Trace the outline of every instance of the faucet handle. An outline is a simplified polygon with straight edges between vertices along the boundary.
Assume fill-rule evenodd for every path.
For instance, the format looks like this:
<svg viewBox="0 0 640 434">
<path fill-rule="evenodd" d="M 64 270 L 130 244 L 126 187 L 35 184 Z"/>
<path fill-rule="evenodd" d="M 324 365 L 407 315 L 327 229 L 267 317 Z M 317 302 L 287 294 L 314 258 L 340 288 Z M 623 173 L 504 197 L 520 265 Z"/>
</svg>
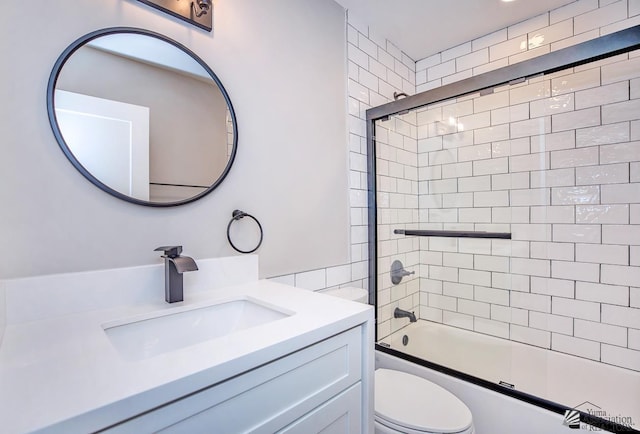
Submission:
<svg viewBox="0 0 640 434">
<path fill-rule="evenodd" d="M 181 253 L 183 249 L 182 246 L 163 246 L 155 248 L 154 251 L 164 251 L 165 256 L 169 257 L 170 258 L 174 258 L 178 257 Z"/>
</svg>

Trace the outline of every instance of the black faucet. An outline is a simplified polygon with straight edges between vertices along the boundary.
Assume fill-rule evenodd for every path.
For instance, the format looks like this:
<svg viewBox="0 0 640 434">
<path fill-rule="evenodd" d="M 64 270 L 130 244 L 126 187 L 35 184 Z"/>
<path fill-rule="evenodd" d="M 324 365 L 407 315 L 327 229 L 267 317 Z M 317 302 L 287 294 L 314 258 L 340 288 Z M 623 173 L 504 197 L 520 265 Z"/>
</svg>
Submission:
<svg viewBox="0 0 640 434">
<path fill-rule="evenodd" d="M 165 246 L 154 249 L 154 251 L 164 251 L 164 255 L 162 256 L 165 260 L 165 300 L 169 303 L 179 302 L 183 301 L 183 272 L 199 270 L 194 260 L 190 257 L 180 255 L 182 251 L 182 246 Z"/>
<path fill-rule="evenodd" d="M 415 322 L 418 320 L 413 312 L 409 312 L 396 307 L 394 311 L 394 318 L 405 318 L 403 317 L 409 318 L 410 322 Z"/>
</svg>

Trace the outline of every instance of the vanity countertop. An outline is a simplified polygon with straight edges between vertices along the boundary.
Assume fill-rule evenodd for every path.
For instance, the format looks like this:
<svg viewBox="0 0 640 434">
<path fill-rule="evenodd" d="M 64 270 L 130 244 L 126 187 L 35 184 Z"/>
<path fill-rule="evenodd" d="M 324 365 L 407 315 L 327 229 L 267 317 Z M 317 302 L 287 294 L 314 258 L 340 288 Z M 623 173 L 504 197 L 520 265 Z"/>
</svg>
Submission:
<svg viewBox="0 0 640 434">
<path fill-rule="evenodd" d="M 234 376 L 345 330 L 373 320 L 373 309 L 369 306 L 264 280 L 192 294 L 183 302 L 170 305 L 159 299 L 157 303 L 87 311 L 15 324 L 7 324 L 0 348 L 0 419 L 3 433 L 23 433 L 49 427 L 55 432 L 88 432 L 108 426 L 109 421 L 125 419 Z M 114 321 L 123 320 L 153 312 L 182 309 L 186 306 L 207 305 L 246 297 L 293 312 L 291 316 L 177 350 L 141 360 L 127 361 L 120 355 L 106 335 L 103 326 Z"/>
</svg>

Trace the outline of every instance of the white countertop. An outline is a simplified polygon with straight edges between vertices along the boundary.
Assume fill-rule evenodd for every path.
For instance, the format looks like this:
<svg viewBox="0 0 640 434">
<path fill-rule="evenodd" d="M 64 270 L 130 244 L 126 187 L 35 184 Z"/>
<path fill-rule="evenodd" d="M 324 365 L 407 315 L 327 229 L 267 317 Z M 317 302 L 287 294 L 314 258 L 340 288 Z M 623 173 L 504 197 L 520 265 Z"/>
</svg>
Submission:
<svg viewBox="0 0 640 434">
<path fill-rule="evenodd" d="M 183 303 L 166 304 L 159 291 L 157 303 L 88 311 L 21 323 L 7 324 L 0 348 L 0 428 L 3 433 L 22 433 L 49 427 L 48 432 L 87 432 L 99 429 L 221 381 L 313 343 L 373 319 L 373 309 L 369 306 L 263 280 L 188 295 Z M 291 316 L 229 335 L 139 361 L 126 361 L 113 346 L 103 329 L 103 324 L 146 313 L 219 302 L 245 296 L 295 312 Z"/>
</svg>

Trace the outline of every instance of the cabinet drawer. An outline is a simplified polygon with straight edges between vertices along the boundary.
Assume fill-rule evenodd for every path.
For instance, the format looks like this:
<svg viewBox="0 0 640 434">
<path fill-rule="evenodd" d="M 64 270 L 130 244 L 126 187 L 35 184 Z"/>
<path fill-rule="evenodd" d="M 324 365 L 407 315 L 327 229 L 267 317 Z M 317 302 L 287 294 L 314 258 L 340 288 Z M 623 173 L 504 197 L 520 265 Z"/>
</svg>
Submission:
<svg viewBox="0 0 640 434">
<path fill-rule="evenodd" d="M 278 432 L 278 434 L 310 434 L 314 433 L 331 434 L 361 434 L 362 430 L 361 384 L 358 383 L 350 388 L 293 423 L 284 429 Z"/>
<path fill-rule="evenodd" d="M 361 328 L 357 327 L 219 384 L 149 412 L 109 429 L 109 433 L 131 432 L 200 433 L 238 433 L 242 432 L 261 433 L 272 433 L 294 421 L 359 381 L 361 377 Z"/>
</svg>

